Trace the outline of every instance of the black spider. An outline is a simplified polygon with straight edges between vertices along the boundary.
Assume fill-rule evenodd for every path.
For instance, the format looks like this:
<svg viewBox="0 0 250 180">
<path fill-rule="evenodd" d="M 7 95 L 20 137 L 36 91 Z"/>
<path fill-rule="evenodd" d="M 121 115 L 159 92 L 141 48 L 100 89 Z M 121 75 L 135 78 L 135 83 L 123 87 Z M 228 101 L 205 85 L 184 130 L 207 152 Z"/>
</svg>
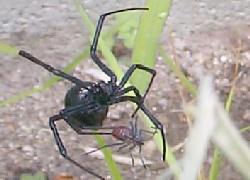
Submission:
<svg viewBox="0 0 250 180">
<path fill-rule="evenodd" d="M 75 84 L 67 93 L 65 99 L 65 108 L 60 111 L 59 114 L 50 117 L 49 124 L 60 152 L 63 157 L 83 170 L 99 178 L 103 179 L 103 178 L 89 169 L 81 165 L 70 157 L 67 152 L 59 135 L 55 122 L 61 120 L 65 120 L 72 129 L 79 135 L 108 134 L 104 132 L 88 131 L 86 130 L 95 130 L 102 129 L 102 124 L 107 115 L 108 110 L 110 105 L 121 102 L 130 101 L 134 103 L 138 106 L 132 116 L 134 116 L 138 109 L 141 109 L 149 118 L 155 126 L 155 127 L 161 131 L 163 148 L 163 160 L 165 160 L 166 150 L 165 138 L 163 128 L 163 126 L 143 104 L 144 99 L 149 90 L 154 78 L 156 74 L 156 71 L 141 64 L 134 64 L 128 69 L 119 83 L 117 82 L 117 78 L 113 71 L 104 64 L 97 55 L 96 51 L 101 30 L 106 16 L 116 13 L 132 10 L 148 10 L 148 8 L 130 8 L 109 12 L 102 15 L 99 18 L 90 52 L 91 57 L 101 70 L 110 77 L 110 81 L 106 82 L 102 81 L 95 83 L 96 82 L 83 81 L 75 77 L 65 73 L 43 62 L 37 58 L 22 50 L 19 51 L 19 55 L 41 66 L 55 75 L 63 78 Z M 124 87 L 132 74 L 136 69 L 140 69 L 150 73 L 152 77 L 148 87 L 145 92 L 144 96 L 141 96 L 139 90 L 134 86 Z M 135 96 L 130 96 L 124 95 L 131 91 L 134 91 Z"/>
</svg>

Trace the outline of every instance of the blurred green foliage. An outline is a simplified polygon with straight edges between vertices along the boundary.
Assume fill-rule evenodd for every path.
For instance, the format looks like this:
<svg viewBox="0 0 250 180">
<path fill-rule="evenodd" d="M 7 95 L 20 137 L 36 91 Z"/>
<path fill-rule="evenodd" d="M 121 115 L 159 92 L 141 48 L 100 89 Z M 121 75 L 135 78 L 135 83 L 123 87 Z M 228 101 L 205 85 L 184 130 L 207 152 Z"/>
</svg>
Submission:
<svg viewBox="0 0 250 180">
<path fill-rule="evenodd" d="M 37 172 L 34 174 L 25 173 L 20 175 L 20 180 L 47 180 L 48 179 L 45 173 L 41 172 Z"/>
<path fill-rule="evenodd" d="M 135 16 L 134 13 L 128 12 L 124 12 L 122 13 L 113 15 L 115 16 L 114 25 L 113 23 L 109 29 L 104 32 L 103 33 L 103 39 L 104 39 L 106 44 L 111 50 L 114 45 L 115 45 L 115 39 L 117 39 L 122 40 L 122 41 L 126 48 L 132 49 L 134 44 L 135 38 L 137 33 L 139 22 L 139 20 L 140 16 Z"/>
</svg>

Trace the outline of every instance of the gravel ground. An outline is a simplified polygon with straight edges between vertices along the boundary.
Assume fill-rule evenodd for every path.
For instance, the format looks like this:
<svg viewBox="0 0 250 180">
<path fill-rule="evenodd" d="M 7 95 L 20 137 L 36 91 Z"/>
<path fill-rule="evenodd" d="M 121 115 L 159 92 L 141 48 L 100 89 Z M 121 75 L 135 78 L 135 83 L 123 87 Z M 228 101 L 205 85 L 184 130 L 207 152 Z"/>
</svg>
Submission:
<svg viewBox="0 0 250 180">
<path fill-rule="evenodd" d="M 240 128 L 250 124 L 250 79 L 249 75 L 250 61 L 250 1 L 230 1 L 230 3 L 222 1 L 185 1 L 174 1 L 170 17 L 161 38 L 161 42 L 168 53 L 176 57 L 182 67 L 192 80 L 197 82 L 199 78 L 197 70 L 203 67 L 206 72 L 214 75 L 214 82 L 222 100 L 224 100 L 229 90 L 233 67 L 238 60 L 241 64 L 242 76 L 238 81 L 236 94 L 231 114 L 235 124 Z M 93 179 L 93 177 L 86 174 L 60 157 L 48 126 L 48 118 L 63 108 L 63 97 L 70 86 L 69 82 L 61 81 L 51 89 L 27 98 L 16 104 L 0 109 L 0 179 L 16 179 L 20 173 L 42 171 L 46 172 L 51 179 L 57 175 L 64 173 L 82 179 Z M 64 67 L 83 48 L 89 45 L 88 40 L 88 34 L 72 2 L 64 0 L 38 1 L 28 0 L 24 1 L 16 0 L 0 1 L 0 42 L 8 43 L 29 51 L 33 54 L 58 68 Z M 188 127 L 185 117 L 181 112 L 184 100 L 188 103 L 192 103 L 190 96 L 180 87 L 179 82 L 159 57 L 156 69 L 158 74 L 148 97 L 147 105 L 166 127 L 168 142 L 173 146 L 180 143 L 185 139 Z M 50 75 L 39 67 L 28 62 L 19 57 L 15 58 L 1 55 L 0 68 L 0 101 L 23 90 L 37 86 L 46 80 Z M 103 161 L 92 157 L 83 157 L 83 147 L 96 147 L 96 142 L 90 137 L 79 137 L 63 122 L 58 125 L 63 138 L 71 154 L 83 164 L 94 169 L 98 167 L 98 172 L 103 175 L 108 176 L 108 172 Z M 152 142 L 148 142 L 145 146 L 143 151 L 146 158 L 154 162 L 153 166 L 146 170 L 140 166 L 134 168 L 129 165 L 120 165 L 125 179 L 151 179 L 163 171 L 159 162 L 160 156 L 156 149 L 152 148 Z M 113 1 L 101 3 L 103 1 L 87 1 L 82 2 L 95 21 L 101 13 L 120 8 L 143 5 L 143 1 L 132 2 Z M 130 104 L 112 106 L 105 124 L 126 124 L 132 111 Z M 101 74 L 91 60 L 84 62 L 76 68 L 73 74 L 84 80 L 96 80 Z M 225 162 L 219 179 L 243 179 L 229 163 Z M 250 134 L 245 132 L 244 136 L 246 140 L 250 141 Z M 208 165 L 212 162 L 209 156 L 204 165 Z M 181 156 L 180 150 L 177 156 Z"/>
</svg>

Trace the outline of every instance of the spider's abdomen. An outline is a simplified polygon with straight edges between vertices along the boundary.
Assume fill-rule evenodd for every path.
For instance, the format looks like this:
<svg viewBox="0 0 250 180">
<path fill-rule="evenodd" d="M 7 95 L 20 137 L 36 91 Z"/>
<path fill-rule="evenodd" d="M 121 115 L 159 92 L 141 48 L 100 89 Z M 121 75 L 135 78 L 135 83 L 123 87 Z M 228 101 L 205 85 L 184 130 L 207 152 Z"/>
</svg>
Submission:
<svg viewBox="0 0 250 180">
<path fill-rule="evenodd" d="M 89 126 L 100 126 L 102 125 L 102 121 L 106 118 L 108 110 L 108 106 L 102 106 L 101 108 L 95 109 L 85 109 L 84 107 L 85 107 L 89 104 L 98 103 L 93 98 L 93 94 L 87 90 L 78 86 L 73 86 L 67 93 L 65 97 L 65 107 L 72 107 L 80 105 L 84 106 L 83 107 L 83 111 L 77 111 L 74 113 L 69 117 L 69 121 L 67 121 L 70 125 L 79 128 Z"/>
</svg>

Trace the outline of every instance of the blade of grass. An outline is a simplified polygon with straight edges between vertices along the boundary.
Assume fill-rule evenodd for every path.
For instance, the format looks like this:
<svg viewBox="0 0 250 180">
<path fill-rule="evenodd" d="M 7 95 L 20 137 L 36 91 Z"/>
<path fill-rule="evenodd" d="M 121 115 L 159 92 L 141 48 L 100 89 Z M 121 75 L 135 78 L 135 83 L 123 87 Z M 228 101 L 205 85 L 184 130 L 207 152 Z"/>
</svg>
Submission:
<svg viewBox="0 0 250 180">
<path fill-rule="evenodd" d="M 213 153 L 213 157 L 211 166 L 209 172 L 209 180 L 217 180 L 218 178 L 219 173 L 220 169 L 219 171 L 222 162 L 222 158 L 220 150 L 216 147 Z"/>
<path fill-rule="evenodd" d="M 172 59 L 168 56 L 166 54 L 162 47 L 160 47 L 159 52 L 161 56 L 162 56 L 164 61 L 170 68 L 179 79 L 181 84 L 182 84 L 182 85 L 191 95 L 196 96 L 197 92 L 197 88 L 193 83 L 189 81 L 183 72 L 182 72 L 180 67 L 175 63 L 173 59 Z"/>
<path fill-rule="evenodd" d="M 117 165 L 113 159 L 112 154 L 112 150 L 111 152 L 110 148 L 102 148 L 101 152 L 102 151 L 103 152 L 105 161 L 107 165 L 109 170 L 110 170 L 112 177 L 112 179 L 118 180 L 122 180 L 123 178 L 119 169 Z M 105 141 L 103 137 L 99 135 L 95 135 L 95 138 L 98 143 L 98 146 L 101 147 L 105 146 L 106 145 Z"/>
<path fill-rule="evenodd" d="M 98 46 L 98 50 L 99 48 L 102 52 L 102 54 L 110 67 L 114 72 L 117 76 L 119 80 L 123 75 L 123 72 L 120 67 L 118 63 L 116 58 L 115 58 L 113 54 L 105 43 L 102 38 L 102 35 L 100 35 Z M 94 25 L 88 16 L 86 12 L 81 5 L 81 3 L 79 0 L 75 0 L 76 7 L 83 21 L 91 35 L 91 37 L 93 37 L 95 29 L 95 27 Z"/>
<path fill-rule="evenodd" d="M 164 24 L 168 16 L 172 1 L 168 0 L 163 1 L 161 0 L 148 0 L 146 3 L 146 7 L 148 7 L 150 11 L 142 13 L 141 19 L 136 37 L 132 55 L 132 64 L 142 64 L 149 67 L 154 67 L 155 63 L 158 46 L 159 38 L 164 26 Z M 143 72 L 135 72 L 132 78 L 132 83 L 138 88 L 140 92 L 143 92 L 148 84 L 149 78 L 144 78 L 149 76 Z M 154 139 L 159 149 L 162 151 L 162 142 L 160 133 L 157 133 Z M 166 155 L 167 162 L 171 163 L 175 162 L 175 157 L 169 149 Z M 143 114 L 145 124 L 149 127 L 153 126 L 152 122 Z"/>
<path fill-rule="evenodd" d="M 250 126 L 248 126 L 243 128 L 239 131 L 241 131 L 243 133 L 247 131 L 250 131 Z"/>
<path fill-rule="evenodd" d="M 119 78 L 121 78 L 122 74 L 123 74 L 116 60 L 116 59 L 112 53 L 108 48 L 100 37 L 99 42 L 99 46 L 104 56 L 111 68 L 111 69 L 115 70 L 115 74 L 118 75 Z M 102 151 L 104 155 L 105 161 L 111 174 L 112 178 L 113 179 L 117 180 L 121 180 L 123 179 L 119 169 L 112 157 L 112 153 L 110 149 L 108 148 L 104 148 L 100 150 Z M 77 10 L 81 16 L 90 33 L 91 33 L 93 37 L 95 29 L 95 28 L 93 24 L 89 18 L 87 14 L 81 5 L 81 3 L 79 0 L 75 0 L 75 3 Z M 106 145 L 105 141 L 103 137 L 99 135 L 95 135 L 96 140 L 100 148 L 101 147 Z"/>
<path fill-rule="evenodd" d="M 220 167 L 222 163 L 222 158 L 220 150 L 216 147 L 215 146 L 215 150 L 214 150 L 212 163 L 209 171 L 209 180 L 217 180 L 219 175 L 220 169 Z M 230 110 L 232 105 L 232 101 L 233 99 L 235 86 L 233 85 L 231 88 L 225 104 L 225 109 L 228 113 Z"/>
<path fill-rule="evenodd" d="M 47 180 L 47 177 L 45 173 L 41 172 L 39 172 L 35 173 L 34 175 L 32 174 L 27 174 L 29 173 L 20 174 L 22 175 L 18 178 L 21 180 Z"/>
<path fill-rule="evenodd" d="M 53 76 L 38 87 L 34 87 L 30 89 L 25 90 L 20 92 L 16 95 L 10 97 L 5 100 L 1 101 L 0 102 L 0 107 L 3 107 L 12 104 L 14 104 L 29 96 L 30 96 L 35 93 L 41 92 L 45 90 L 50 88 L 58 82 L 58 81 L 62 79 L 56 76 Z M 88 58 L 86 57 L 89 57 L 89 48 L 86 48 L 69 63 L 63 70 L 63 71 L 67 72 L 67 73 L 71 71 L 84 60 Z"/>
<path fill-rule="evenodd" d="M 149 9 L 149 11 L 142 14 L 141 19 L 136 37 L 132 55 L 132 64 L 142 64 L 149 67 L 154 67 L 156 60 L 156 56 L 159 45 L 159 39 L 164 26 L 164 24 L 168 16 L 170 9 L 172 1 L 170 0 L 147 0 L 146 5 Z M 142 77 L 146 77 L 144 72 L 135 72 L 132 78 L 132 82 L 140 91 L 145 90 L 148 83 L 148 81 L 142 81 Z"/>
<path fill-rule="evenodd" d="M 215 107 L 217 103 L 217 97 L 214 92 L 212 85 L 212 77 L 205 77 L 201 79 L 200 84 L 199 92 L 197 100 L 197 105 L 195 113 L 195 120 L 186 142 L 185 147 L 182 163 L 183 170 L 180 177 L 181 180 L 187 179 L 192 180 L 196 179 L 200 169 L 206 156 L 206 152 L 209 145 L 209 141 L 212 136 L 213 132 L 216 127 L 216 120 Z"/>
<path fill-rule="evenodd" d="M 10 55 L 17 55 L 18 53 L 18 49 L 16 47 L 8 45 L 9 44 L 0 43 L 0 53 L 2 53 Z"/>
<path fill-rule="evenodd" d="M 228 159 L 237 170 L 242 174 L 245 179 L 250 179 L 250 173 L 249 169 L 250 165 L 250 150 L 247 141 L 244 140 L 240 133 L 240 132 L 230 119 L 227 112 L 224 109 L 222 105 L 218 104 L 217 103 L 216 110 L 216 120 L 217 126 L 215 130 L 212 135 L 212 140 L 220 150 Z"/>
</svg>

